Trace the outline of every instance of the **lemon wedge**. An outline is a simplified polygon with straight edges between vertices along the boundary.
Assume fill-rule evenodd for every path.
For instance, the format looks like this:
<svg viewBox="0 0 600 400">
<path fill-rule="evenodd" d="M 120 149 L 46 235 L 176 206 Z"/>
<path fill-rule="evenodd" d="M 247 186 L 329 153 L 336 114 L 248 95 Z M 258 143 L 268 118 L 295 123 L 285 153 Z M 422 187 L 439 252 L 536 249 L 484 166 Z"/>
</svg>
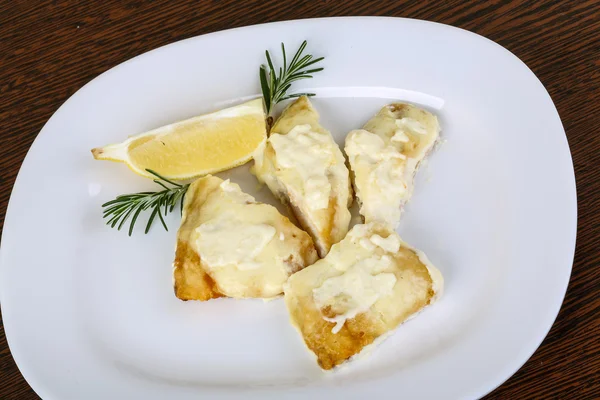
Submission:
<svg viewBox="0 0 600 400">
<path fill-rule="evenodd" d="M 178 180 L 187 179 L 236 167 L 250 160 L 254 151 L 266 140 L 265 116 L 262 99 L 257 99 L 236 106 L 171 124 L 131 137 L 122 143 L 91 149 L 95 159 L 123 162 L 136 173 L 151 178 L 155 177 L 146 170 L 152 170 L 167 178 Z"/>
</svg>

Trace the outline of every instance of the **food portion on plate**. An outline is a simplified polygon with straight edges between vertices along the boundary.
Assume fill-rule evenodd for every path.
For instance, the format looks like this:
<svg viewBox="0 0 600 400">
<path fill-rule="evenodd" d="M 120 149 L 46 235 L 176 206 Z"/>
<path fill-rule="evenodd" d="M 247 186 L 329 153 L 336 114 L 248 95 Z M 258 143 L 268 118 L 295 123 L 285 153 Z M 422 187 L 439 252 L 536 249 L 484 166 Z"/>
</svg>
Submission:
<svg viewBox="0 0 600 400">
<path fill-rule="evenodd" d="M 260 76 L 263 98 L 163 127 L 131 138 L 119 144 L 91 150 L 95 158 L 122 161 L 139 174 L 152 178 L 164 190 L 123 195 L 102 205 L 108 225 L 120 229 L 128 219 L 130 236 L 140 213 L 151 210 L 145 233 L 157 219 L 168 229 L 163 217 L 181 203 L 182 217 L 177 236 L 173 270 L 174 292 L 179 299 L 205 301 L 219 297 L 272 299 L 283 293 L 292 324 L 297 328 L 322 369 L 329 370 L 352 358 L 440 297 L 444 279 L 423 253 L 404 243 L 396 232 L 403 206 L 411 196 L 414 176 L 419 165 L 437 141 L 440 129 L 436 116 L 413 105 L 401 103 L 387 105 L 361 129 L 348 133 L 345 146 L 353 181 L 344 155 L 329 132 L 319 124 L 319 115 L 305 94 L 286 95 L 292 82 L 322 70 L 313 66 L 322 59 L 303 54 L 305 41 L 288 64 L 283 44 L 283 65 L 278 74 L 267 51 L 268 68 L 261 65 Z M 237 166 L 254 159 L 252 173 L 269 188 L 297 219 L 302 230 L 271 205 L 258 202 L 234 183 L 208 174 Z M 356 225 L 348 232 L 351 216 L 349 209 L 353 201 L 353 184 L 365 224 Z M 297 97 L 282 113 L 267 133 L 273 108 L 278 102 Z M 177 183 L 173 181 L 201 176 L 191 183 Z"/>
<path fill-rule="evenodd" d="M 239 105 L 171 124 L 131 137 L 121 143 L 93 149 L 92 153 L 95 159 L 123 162 L 136 173 L 151 178 L 155 178 L 148 170 L 159 172 L 161 176 L 169 179 L 182 180 L 226 170 L 248 162 L 252 157 L 253 152 L 266 140 L 266 118 L 262 99 L 256 99 Z"/>
<path fill-rule="evenodd" d="M 443 279 L 441 274 L 429 261 L 423 253 L 412 248 L 403 242 L 395 231 L 380 223 L 354 225 L 344 240 L 333 246 L 327 256 L 314 264 L 291 276 L 285 287 L 285 300 L 292 323 L 301 334 L 307 347 L 316 355 L 321 368 L 328 370 L 344 362 L 359 353 L 366 347 L 433 302 L 441 295 L 443 288 Z"/>
<path fill-rule="evenodd" d="M 237 184 L 210 175 L 199 179 L 190 185 L 185 198 L 181 225 L 177 235 L 177 244 L 174 265 L 174 286 L 176 296 L 183 300 L 207 300 L 223 296 L 237 298 L 272 298 L 281 294 L 283 285 L 292 274 L 317 261 L 317 254 L 310 236 L 295 226 L 273 206 L 257 202 L 253 197 L 243 192 Z"/>
<path fill-rule="evenodd" d="M 351 131 L 346 138 L 345 149 L 353 175 L 353 183 L 360 209 L 360 213 L 366 223 L 378 221 L 388 224 L 394 228 L 398 226 L 404 204 L 409 200 L 412 194 L 414 177 L 420 164 L 432 149 L 439 138 L 440 127 L 436 116 L 427 111 L 407 103 L 393 103 L 382 108 L 377 115 L 367 122 L 362 129 Z"/>
<path fill-rule="evenodd" d="M 347 233 L 351 215 L 349 209 L 352 202 L 352 197 L 349 173 L 343 154 L 329 132 L 319 124 L 319 115 L 306 96 L 302 96 L 288 106 L 272 126 L 268 140 L 255 154 L 253 172 L 293 213 L 302 226 L 313 238 L 320 257 L 324 257 L 332 245 L 343 239 Z"/>
</svg>

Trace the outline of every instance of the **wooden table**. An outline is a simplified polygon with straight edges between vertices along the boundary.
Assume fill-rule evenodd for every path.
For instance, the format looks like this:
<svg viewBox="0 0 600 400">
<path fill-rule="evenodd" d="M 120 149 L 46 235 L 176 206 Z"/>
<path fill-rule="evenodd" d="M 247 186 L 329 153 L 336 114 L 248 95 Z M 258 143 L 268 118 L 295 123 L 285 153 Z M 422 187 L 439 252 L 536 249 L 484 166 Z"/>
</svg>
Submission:
<svg viewBox="0 0 600 400">
<path fill-rule="evenodd" d="M 600 4 L 599 0 L 577 1 L 445 1 L 386 1 L 282 0 L 166 1 L 120 0 L 88 1 L 66 0 L 0 0 L 0 138 L 3 144 L 0 150 L 0 226 L 2 226 L 11 189 L 26 152 L 45 122 L 60 105 L 88 81 L 121 62 L 163 45 L 194 36 L 224 29 L 281 20 L 330 16 L 377 15 L 417 18 L 445 23 L 472 31 L 494 40 L 521 58 L 536 74 L 547 88 L 557 107 L 568 136 L 576 172 L 579 207 L 579 228 L 574 268 L 564 305 L 549 335 L 531 359 L 511 378 L 485 399 L 600 399 L 600 259 L 600 143 Z M 22 377 L 9 353 L 3 327 L 0 323 L 0 399 L 38 399 L 36 395 Z"/>
</svg>

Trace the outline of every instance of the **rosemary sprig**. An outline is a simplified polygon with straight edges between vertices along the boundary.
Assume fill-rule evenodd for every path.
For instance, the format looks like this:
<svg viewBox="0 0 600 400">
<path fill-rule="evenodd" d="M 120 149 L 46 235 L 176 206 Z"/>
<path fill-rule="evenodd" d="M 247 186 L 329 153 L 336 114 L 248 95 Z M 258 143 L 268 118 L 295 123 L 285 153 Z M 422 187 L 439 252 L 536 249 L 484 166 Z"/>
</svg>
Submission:
<svg viewBox="0 0 600 400">
<path fill-rule="evenodd" d="M 116 227 L 119 231 L 126 221 L 131 217 L 129 228 L 129 236 L 132 235 L 133 229 L 138 217 L 142 211 L 152 209 L 152 211 L 146 225 L 145 232 L 147 234 L 157 214 L 164 228 L 168 231 L 163 215 L 165 216 L 173 210 L 179 202 L 183 211 L 184 196 L 190 184 L 181 185 L 174 182 L 149 169 L 145 170 L 158 178 L 153 181 L 165 189 L 157 192 L 143 192 L 131 194 L 121 195 L 110 201 L 103 204 L 103 218 L 107 219 L 106 223 L 113 228 Z M 166 186 L 168 184 L 172 185 L 173 187 Z"/>
<path fill-rule="evenodd" d="M 303 55 L 303 51 L 307 45 L 306 39 L 300 46 L 288 65 L 285 47 L 283 43 L 281 43 L 283 66 L 279 68 L 277 74 L 270 55 L 269 51 L 264 52 L 269 66 L 261 65 L 259 72 L 260 81 L 267 114 L 270 114 L 274 106 L 281 101 L 292 98 L 299 97 L 303 95 L 310 96 L 314 96 L 314 93 L 299 93 L 287 95 L 292 83 L 298 80 L 312 78 L 312 74 L 323 70 L 323 67 L 315 68 L 307 68 L 323 60 L 324 56 L 314 59 L 312 55 Z"/>
</svg>

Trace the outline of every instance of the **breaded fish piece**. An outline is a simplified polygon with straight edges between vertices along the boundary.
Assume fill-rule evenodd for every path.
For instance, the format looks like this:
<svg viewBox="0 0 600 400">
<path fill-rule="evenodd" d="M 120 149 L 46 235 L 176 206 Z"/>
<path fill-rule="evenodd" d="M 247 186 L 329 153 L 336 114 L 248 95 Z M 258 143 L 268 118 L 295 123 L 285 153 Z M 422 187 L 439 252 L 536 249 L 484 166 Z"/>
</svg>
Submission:
<svg viewBox="0 0 600 400">
<path fill-rule="evenodd" d="M 363 348 L 393 329 L 439 298 L 443 290 L 443 279 L 440 272 L 431 264 L 423 253 L 405 244 L 396 233 L 382 224 L 373 223 L 354 226 L 345 239 L 333 246 L 325 258 L 291 276 L 284 288 L 284 296 L 292 323 L 299 331 L 309 349 L 316 355 L 319 366 L 327 371 L 361 352 Z"/>
<path fill-rule="evenodd" d="M 261 182 L 266 183 L 269 188 L 293 213 L 301 225 L 312 236 L 320 257 L 324 257 L 331 246 L 344 238 L 348 230 L 350 218 L 349 207 L 353 200 L 348 169 L 345 164 L 345 158 L 329 132 L 319 124 L 319 116 L 306 96 L 302 96 L 285 109 L 273 126 L 269 137 L 264 147 L 256 152 L 253 172 Z"/>
<path fill-rule="evenodd" d="M 238 185 L 209 175 L 198 179 L 190 185 L 185 197 L 181 224 L 177 236 L 177 244 L 174 265 L 174 288 L 176 296 L 183 300 L 206 300 L 224 296 L 236 298 L 272 298 L 282 293 L 282 287 L 290 275 L 311 264 L 318 259 L 313 242 L 309 235 L 298 228 L 272 206 L 256 202 L 252 196 L 242 192 Z"/>
<path fill-rule="evenodd" d="M 410 199 L 413 189 L 414 177 L 421 162 L 434 146 L 439 137 L 440 127 L 436 116 L 411 104 L 395 103 L 384 107 L 362 129 L 351 131 L 346 138 L 345 147 L 353 177 L 353 183 L 361 213 L 366 223 L 377 221 L 387 223 L 394 229 L 398 226 L 404 204 Z"/>
</svg>

